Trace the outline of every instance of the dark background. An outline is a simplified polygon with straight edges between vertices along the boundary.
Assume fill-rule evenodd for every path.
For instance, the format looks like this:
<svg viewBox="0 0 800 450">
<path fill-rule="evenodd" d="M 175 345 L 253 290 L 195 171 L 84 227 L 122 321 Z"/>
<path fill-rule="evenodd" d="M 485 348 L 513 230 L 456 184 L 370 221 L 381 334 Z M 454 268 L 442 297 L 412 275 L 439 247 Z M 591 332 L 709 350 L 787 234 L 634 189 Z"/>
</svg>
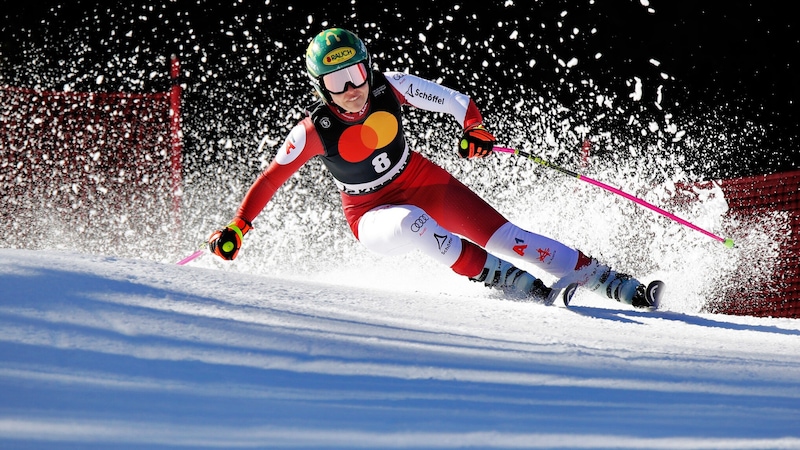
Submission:
<svg viewBox="0 0 800 450">
<path fill-rule="evenodd" d="M 139 0 L 114 6 L 98 1 L 45 1 L 13 2 L 2 0 L 0 83 L 42 89 L 155 91 L 167 89 L 169 55 L 177 54 L 182 62 L 186 98 L 187 152 L 201 152 L 223 134 L 237 136 L 245 147 L 263 129 L 285 127 L 297 120 L 290 113 L 306 100 L 309 89 L 303 75 L 302 54 L 311 37 L 326 26 L 342 26 L 354 30 L 365 40 L 381 69 L 406 69 L 472 94 L 492 121 L 510 113 L 498 96 L 554 97 L 569 107 L 577 119 L 590 123 L 594 132 L 624 133 L 625 116 L 647 119 L 672 114 L 687 127 L 698 126 L 699 144 L 690 149 L 668 147 L 666 151 L 687 152 L 694 168 L 704 177 L 727 177 L 795 170 L 798 157 L 798 100 L 797 75 L 800 41 L 797 21 L 785 2 L 695 2 L 610 0 L 485 2 L 475 5 L 450 1 L 408 2 L 358 1 L 340 3 L 205 1 L 156 2 Z M 599 90 L 612 97 L 625 113 L 611 121 L 591 105 Z M 630 99 L 633 79 L 641 79 L 643 98 L 637 102 Z M 577 65 L 564 64 L 576 57 Z"/>
</svg>

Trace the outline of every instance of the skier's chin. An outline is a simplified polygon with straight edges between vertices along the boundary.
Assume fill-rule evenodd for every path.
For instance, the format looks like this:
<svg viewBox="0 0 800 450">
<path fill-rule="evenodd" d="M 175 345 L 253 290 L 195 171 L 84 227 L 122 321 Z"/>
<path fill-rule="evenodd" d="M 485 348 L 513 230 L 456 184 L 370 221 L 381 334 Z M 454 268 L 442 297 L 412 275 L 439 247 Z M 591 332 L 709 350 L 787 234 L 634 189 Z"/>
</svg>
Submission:
<svg viewBox="0 0 800 450">
<path fill-rule="evenodd" d="M 357 96 L 351 99 L 345 99 L 341 102 L 340 106 L 347 111 L 351 113 L 358 113 L 363 109 L 366 102 L 366 98 L 362 96 Z"/>
</svg>

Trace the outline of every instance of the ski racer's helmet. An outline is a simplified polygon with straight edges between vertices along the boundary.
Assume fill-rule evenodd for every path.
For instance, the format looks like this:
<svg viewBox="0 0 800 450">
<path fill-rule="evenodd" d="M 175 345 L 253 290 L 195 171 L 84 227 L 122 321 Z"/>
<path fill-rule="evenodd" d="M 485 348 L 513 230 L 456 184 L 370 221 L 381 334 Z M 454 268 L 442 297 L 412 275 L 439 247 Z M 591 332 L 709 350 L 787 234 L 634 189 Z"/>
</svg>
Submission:
<svg viewBox="0 0 800 450">
<path fill-rule="evenodd" d="M 371 59 L 364 43 L 358 36 L 347 30 L 340 28 L 331 28 L 323 31 L 314 37 L 307 48 L 305 57 L 307 73 L 315 90 L 322 98 L 325 103 L 331 102 L 330 90 L 325 87 L 323 76 L 363 62 L 367 83 L 372 83 Z"/>
</svg>

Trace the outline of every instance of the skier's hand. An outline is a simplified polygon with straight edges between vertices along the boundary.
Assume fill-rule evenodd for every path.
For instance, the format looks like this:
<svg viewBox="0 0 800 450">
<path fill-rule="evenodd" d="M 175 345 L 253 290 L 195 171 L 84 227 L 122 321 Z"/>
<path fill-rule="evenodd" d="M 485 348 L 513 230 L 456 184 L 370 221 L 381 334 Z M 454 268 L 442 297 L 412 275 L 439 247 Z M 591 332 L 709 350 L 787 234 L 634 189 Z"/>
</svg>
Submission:
<svg viewBox="0 0 800 450">
<path fill-rule="evenodd" d="M 242 238 L 252 229 L 252 225 L 247 221 L 236 216 L 225 228 L 214 231 L 208 239 L 208 245 L 211 252 L 227 260 L 231 260 L 235 259 L 242 244 Z"/>
<path fill-rule="evenodd" d="M 495 137 L 481 124 L 465 129 L 465 131 L 459 143 L 458 154 L 463 158 L 485 157 L 491 155 L 496 141 Z"/>
</svg>

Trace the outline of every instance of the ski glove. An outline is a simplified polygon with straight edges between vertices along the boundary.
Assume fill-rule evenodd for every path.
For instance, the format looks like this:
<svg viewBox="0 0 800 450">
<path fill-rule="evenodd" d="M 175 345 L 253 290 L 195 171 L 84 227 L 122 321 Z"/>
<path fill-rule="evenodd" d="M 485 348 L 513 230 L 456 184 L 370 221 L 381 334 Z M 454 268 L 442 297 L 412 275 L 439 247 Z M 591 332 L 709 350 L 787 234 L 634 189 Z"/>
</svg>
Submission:
<svg viewBox="0 0 800 450">
<path fill-rule="evenodd" d="M 208 239 L 208 245 L 211 252 L 226 260 L 231 260 L 235 259 L 242 244 L 242 238 L 252 229 L 252 225 L 246 220 L 236 217 L 225 228 L 214 231 Z"/>
<path fill-rule="evenodd" d="M 491 155 L 497 139 L 481 124 L 466 129 L 460 141 L 458 151 L 460 157 L 465 158 L 485 157 Z"/>
</svg>

